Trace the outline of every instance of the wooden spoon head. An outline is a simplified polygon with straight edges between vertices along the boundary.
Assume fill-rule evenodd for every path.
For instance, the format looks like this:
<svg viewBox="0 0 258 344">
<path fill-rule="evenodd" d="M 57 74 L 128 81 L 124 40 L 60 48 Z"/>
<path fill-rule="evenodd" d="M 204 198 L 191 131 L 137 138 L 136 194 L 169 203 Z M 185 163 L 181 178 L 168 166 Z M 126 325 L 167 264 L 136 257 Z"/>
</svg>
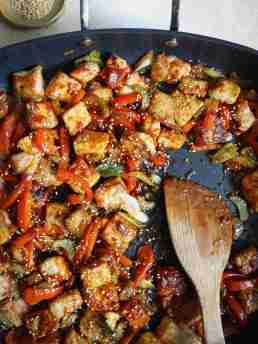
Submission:
<svg viewBox="0 0 258 344">
<path fill-rule="evenodd" d="M 170 232 L 174 247 L 180 261 L 198 289 L 198 286 L 209 287 L 209 282 L 219 284 L 222 273 L 227 263 L 232 245 L 233 222 L 230 212 L 225 203 L 219 196 L 202 186 L 190 181 L 184 181 L 173 178 L 167 178 L 164 182 L 165 199 L 167 216 Z"/>
</svg>

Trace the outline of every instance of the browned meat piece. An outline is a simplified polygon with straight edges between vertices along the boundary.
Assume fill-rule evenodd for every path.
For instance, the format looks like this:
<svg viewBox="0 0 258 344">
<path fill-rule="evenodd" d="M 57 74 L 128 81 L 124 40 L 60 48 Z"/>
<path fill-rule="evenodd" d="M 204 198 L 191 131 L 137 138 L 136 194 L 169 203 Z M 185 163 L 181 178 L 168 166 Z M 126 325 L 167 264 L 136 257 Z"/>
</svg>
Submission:
<svg viewBox="0 0 258 344">
<path fill-rule="evenodd" d="M 247 200 L 251 207 L 253 207 L 257 212 L 258 210 L 258 171 L 255 171 L 250 174 L 246 175 L 242 180 L 242 182 L 241 189 L 243 193 L 246 200 Z"/>
<path fill-rule="evenodd" d="M 0 210 L 0 245 L 2 245 L 10 240 L 11 238 L 14 234 L 16 230 L 16 227 L 13 225 L 7 212 L 3 210 Z"/>
<path fill-rule="evenodd" d="M 258 291 L 254 289 L 250 290 L 242 291 L 240 291 L 239 296 L 240 300 L 246 314 L 250 314 L 257 311 L 258 309 Z"/>
<path fill-rule="evenodd" d="M 58 125 L 58 121 L 50 103 L 45 101 L 39 102 L 35 102 L 35 101 L 27 104 L 27 118 L 31 129 L 45 128 L 52 129 L 50 128 L 54 128 Z"/>
<path fill-rule="evenodd" d="M 74 321 L 76 320 L 77 316 L 76 312 L 80 309 L 83 303 L 83 301 L 79 291 L 75 289 L 76 290 L 70 290 L 66 292 L 60 296 L 50 303 L 49 308 L 50 311 L 54 318 L 59 324 L 60 327 L 64 327 L 71 326 Z"/>
<path fill-rule="evenodd" d="M 11 278 L 10 274 L 6 273 L 2 274 L 0 274 L 0 306 L 2 303 L 6 303 L 9 299 L 11 295 Z"/>
<path fill-rule="evenodd" d="M 39 100 L 43 98 L 44 96 L 44 81 L 42 71 L 43 70 L 42 66 L 36 66 L 36 67 L 30 70 L 26 71 L 21 71 L 13 74 L 13 85 L 14 91 L 16 96 L 19 96 L 26 100 L 28 99 Z"/>
<path fill-rule="evenodd" d="M 150 317 L 148 313 L 144 308 L 139 300 L 135 298 L 133 298 L 125 303 L 122 308 L 121 312 L 122 316 L 126 318 L 129 323 L 129 325 L 132 329 L 136 331 L 141 329 L 143 327 L 149 323 Z"/>
<path fill-rule="evenodd" d="M 104 332 L 103 327 L 101 321 L 100 315 L 96 313 L 86 310 L 80 320 L 80 331 L 83 336 L 88 340 L 89 344 L 100 343 L 102 343 L 104 336 Z"/>
<path fill-rule="evenodd" d="M 185 94 L 190 95 L 195 95 L 198 97 L 202 98 L 206 96 L 208 89 L 208 82 L 203 80 L 199 80 L 193 79 L 189 77 L 186 77 L 182 79 L 179 85 L 179 89 Z"/>
<path fill-rule="evenodd" d="M 175 344 L 173 343 L 195 344 L 201 344 L 202 342 L 201 338 L 197 337 L 191 330 L 186 327 L 180 327 L 175 324 L 171 318 L 166 317 L 162 319 L 162 320 L 156 331 L 157 336 L 161 341 L 162 343 Z"/>
<path fill-rule="evenodd" d="M 111 247 L 113 249 L 118 251 L 122 253 L 127 249 L 130 243 L 135 237 L 137 228 L 133 224 L 128 221 L 126 221 L 124 217 L 120 216 L 119 213 L 113 216 L 110 220 L 105 228 L 101 233 L 101 235 L 102 239 L 106 241 Z"/>
<path fill-rule="evenodd" d="M 155 81 L 160 82 L 164 81 L 170 83 L 174 83 L 178 81 L 185 76 L 186 76 L 190 73 L 191 69 L 191 65 L 188 63 L 182 60 L 172 56 L 167 56 L 164 54 L 159 54 L 152 65 L 151 74 L 151 78 Z"/>
<path fill-rule="evenodd" d="M 64 342 L 64 344 L 89 344 L 88 340 L 80 335 L 78 332 L 73 329 L 71 329 L 65 337 Z"/>
<path fill-rule="evenodd" d="M 258 261 L 257 248 L 253 246 L 250 246 L 249 248 L 243 249 L 239 252 L 233 257 L 233 261 L 236 267 L 239 272 L 247 275 L 256 271 L 258 267 Z"/>
<path fill-rule="evenodd" d="M 87 306 L 91 311 L 95 312 L 104 312 L 117 311 L 119 308 L 119 303 L 118 286 L 112 283 L 108 284 L 106 284 L 103 286 L 90 290 L 88 289 L 85 295 L 85 302 Z"/>
<path fill-rule="evenodd" d="M 41 310 L 34 312 L 30 314 L 29 315 L 26 320 L 26 326 L 29 332 L 33 337 L 38 338 L 42 338 L 50 335 L 56 332 L 58 328 L 58 322 L 54 317 L 51 312 L 47 309 L 43 310 Z"/>
<path fill-rule="evenodd" d="M 155 282 L 157 289 L 159 299 L 163 307 L 166 308 L 172 300 L 174 296 L 180 296 L 186 292 L 187 288 L 185 277 L 183 274 L 172 267 L 162 267 L 157 270 L 155 278 Z"/>
<path fill-rule="evenodd" d="M 80 83 L 66 74 L 62 72 L 59 72 L 50 82 L 46 90 L 46 96 L 51 99 L 56 100 L 67 102 L 70 102 L 74 95 L 80 91 L 82 87 Z"/>
<path fill-rule="evenodd" d="M 56 256 L 48 258 L 41 263 L 39 269 L 41 273 L 44 277 L 46 279 L 59 281 L 60 282 L 67 281 L 70 279 L 72 275 L 70 271 L 69 266 L 66 260 L 61 256 Z"/>
</svg>

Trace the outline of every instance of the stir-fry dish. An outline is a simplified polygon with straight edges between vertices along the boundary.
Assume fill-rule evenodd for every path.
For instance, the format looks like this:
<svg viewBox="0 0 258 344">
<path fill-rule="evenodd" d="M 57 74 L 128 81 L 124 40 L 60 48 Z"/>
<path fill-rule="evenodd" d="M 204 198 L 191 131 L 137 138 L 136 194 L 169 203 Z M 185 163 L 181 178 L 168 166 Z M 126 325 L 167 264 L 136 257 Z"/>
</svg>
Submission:
<svg viewBox="0 0 258 344">
<path fill-rule="evenodd" d="M 258 143 L 258 96 L 254 90 L 244 88 L 236 75 L 226 76 L 221 72 L 203 65 L 194 65 L 173 56 L 149 52 L 134 65 L 129 65 L 123 58 L 113 55 L 105 57 L 95 50 L 75 62 L 74 66 L 67 72 L 60 71 L 48 82 L 44 81 L 42 66 L 12 74 L 12 92 L 0 91 L 0 321 L 4 343 L 75 344 L 121 343 L 156 344 L 202 343 L 203 331 L 201 313 L 198 298 L 187 276 L 176 262 L 170 261 L 168 266 L 159 263 L 151 243 L 145 242 L 138 247 L 134 256 L 128 254 L 128 248 L 144 232 L 155 209 L 155 195 L 162 185 L 162 179 L 169 164 L 169 150 L 177 150 L 186 144 L 191 151 L 207 151 L 213 164 L 221 164 L 238 178 L 240 189 L 230 197 L 240 215 L 235 217 L 236 238 L 250 210 L 258 211 L 258 172 L 257 165 Z M 245 327 L 251 314 L 258 309 L 258 254 L 255 245 L 233 252 L 223 276 L 221 287 L 221 311 L 223 318 L 225 335 L 236 333 Z"/>
</svg>

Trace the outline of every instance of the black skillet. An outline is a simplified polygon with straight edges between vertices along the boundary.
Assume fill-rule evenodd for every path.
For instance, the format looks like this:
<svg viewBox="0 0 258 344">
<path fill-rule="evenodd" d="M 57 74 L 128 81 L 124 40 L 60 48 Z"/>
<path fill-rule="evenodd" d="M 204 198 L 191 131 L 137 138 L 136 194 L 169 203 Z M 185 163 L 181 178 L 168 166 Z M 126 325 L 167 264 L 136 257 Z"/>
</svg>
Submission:
<svg viewBox="0 0 258 344">
<path fill-rule="evenodd" d="M 94 47 L 104 52 L 115 53 L 133 63 L 148 50 L 161 51 L 195 62 L 201 62 L 229 73 L 236 71 L 243 80 L 251 80 L 258 85 L 258 51 L 242 46 L 217 39 L 182 32 L 178 32 L 178 19 L 179 1 L 173 1 L 171 27 L 170 31 L 142 29 L 125 29 L 89 30 L 85 28 L 85 24 L 82 19 L 82 28 L 81 32 L 68 33 L 34 40 L 10 46 L 0 49 L 0 88 L 8 88 L 10 73 L 24 69 L 39 64 L 43 65 L 47 79 L 59 69 L 68 69 L 74 59 L 86 53 Z M 181 177 L 187 177 L 204 185 L 210 189 L 218 192 L 226 198 L 231 191 L 238 188 L 230 174 L 225 175 L 221 166 L 211 165 L 205 153 L 190 153 L 184 148 L 175 153 L 171 153 L 171 161 L 169 173 Z M 129 253 L 134 254 L 137 247 L 143 242 L 147 240 L 151 241 L 161 264 L 173 264 L 175 259 L 170 253 L 172 249 L 168 234 L 162 194 L 160 196 L 150 226 L 151 230 L 140 236 L 134 245 L 130 248 Z M 252 215 L 245 225 L 246 230 L 242 236 L 234 245 L 239 246 L 247 245 L 249 242 L 258 244 L 258 234 L 255 227 L 258 220 L 258 216 Z M 231 344 L 243 343 L 247 338 L 258 339 L 258 331 L 255 325 L 258 317 L 254 316 L 246 329 L 241 332 L 239 336 L 228 338 L 226 343 Z"/>
</svg>

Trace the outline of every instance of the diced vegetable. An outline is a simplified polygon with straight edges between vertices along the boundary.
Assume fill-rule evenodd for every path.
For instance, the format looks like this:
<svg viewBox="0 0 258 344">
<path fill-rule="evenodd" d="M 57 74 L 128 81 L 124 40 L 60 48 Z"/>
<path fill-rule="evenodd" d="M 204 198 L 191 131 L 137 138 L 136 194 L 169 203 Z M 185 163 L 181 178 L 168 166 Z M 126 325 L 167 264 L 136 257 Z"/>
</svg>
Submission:
<svg viewBox="0 0 258 344">
<path fill-rule="evenodd" d="M 222 80 L 217 82 L 217 83 L 213 88 L 209 90 L 209 96 L 212 98 L 228 104 L 234 104 L 236 101 L 240 93 L 240 87 L 234 82 L 230 80 Z"/>
<path fill-rule="evenodd" d="M 207 67 L 206 66 L 203 70 L 204 73 L 209 77 L 213 79 L 217 79 L 224 78 L 224 74 L 220 71 L 212 67 L 211 68 Z"/>
<path fill-rule="evenodd" d="M 135 71 L 141 73 L 147 72 L 145 71 L 150 68 L 154 60 L 154 52 L 152 51 L 150 51 L 147 53 L 142 57 L 138 60 L 135 66 Z"/>
<path fill-rule="evenodd" d="M 235 144 L 230 143 L 226 144 L 218 151 L 213 155 L 211 159 L 213 163 L 222 163 L 227 161 L 230 160 L 238 158 L 239 154 L 238 153 L 238 146 Z"/>
<path fill-rule="evenodd" d="M 120 176 L 123 172 L 123 166 L 116 163 L 109 162 L 105 162 L 99 165 L 98 165 L 97 169 L 96 169 L 99 174 L 103 177 L 109 178 L 107 177 L 116 177 Z"/>
<path fill-rule="evenodd" d="M 237 196 L 231 196 L 230 199 L 235 205 L 237 207 L 239 214 L 241 222 L 242 221 L 246 221 L 248 219 L 249 215 L 247 205 L 246 203 L 241 197 Z"/>
</svg>

